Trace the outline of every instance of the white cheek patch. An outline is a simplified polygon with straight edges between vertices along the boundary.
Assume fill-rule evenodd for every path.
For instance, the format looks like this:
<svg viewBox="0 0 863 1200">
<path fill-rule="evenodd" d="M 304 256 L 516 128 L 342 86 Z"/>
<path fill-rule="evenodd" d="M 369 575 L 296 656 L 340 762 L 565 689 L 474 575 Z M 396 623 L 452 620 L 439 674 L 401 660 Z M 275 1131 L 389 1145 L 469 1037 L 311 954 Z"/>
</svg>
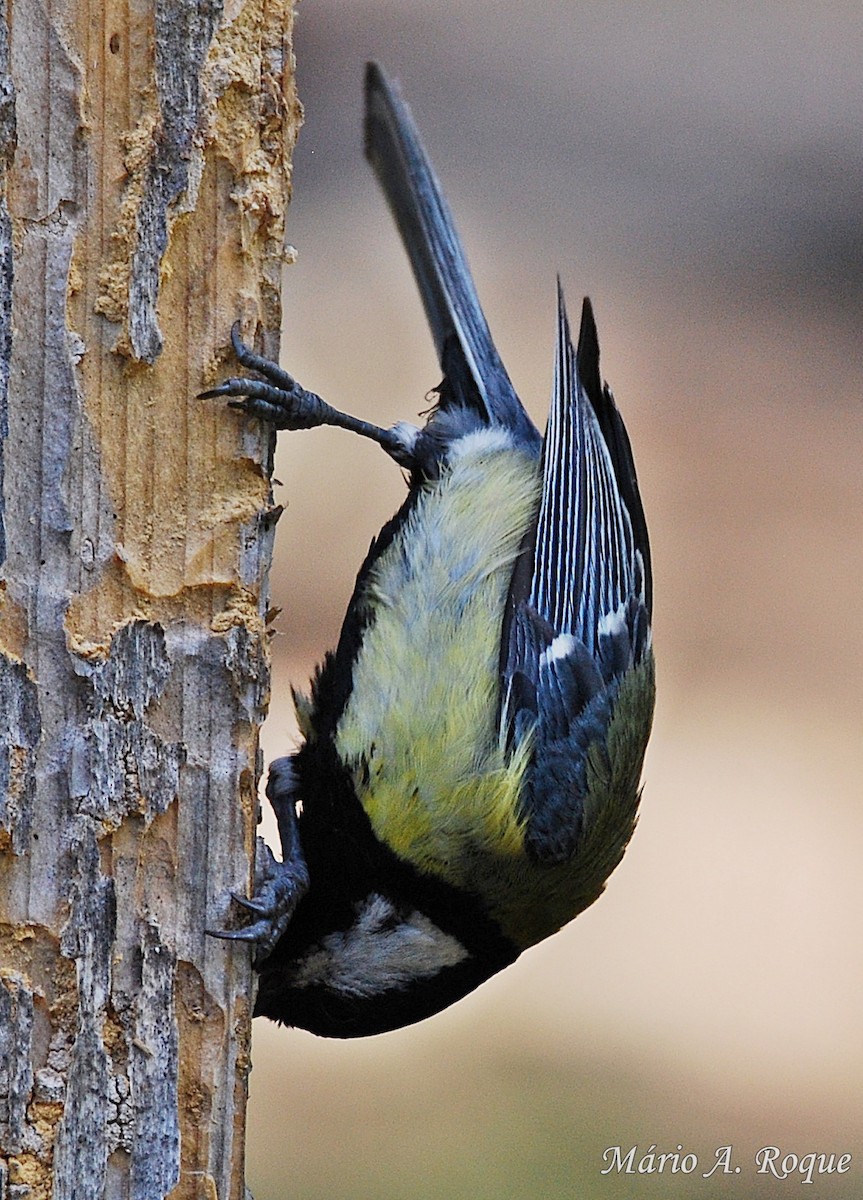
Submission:
<svg viewBox="0 0 863 1200">
<path fill-rule="evenodd" d="M 323 986 L 352 995 L 369 996 L 404 987 L 414 980 L 432 977 L 445 967 L 456 965 L 469 957 L 467 950 L 457 939 L 444 932 L 416 909 L 405 918 L 400 917 L 391 903 L 380 894 L 372 894 L 358 908 L 355 923 L 346 931 L 330 934 L 291 968 L 289 982 L 293 987 Z"/>
</svg>

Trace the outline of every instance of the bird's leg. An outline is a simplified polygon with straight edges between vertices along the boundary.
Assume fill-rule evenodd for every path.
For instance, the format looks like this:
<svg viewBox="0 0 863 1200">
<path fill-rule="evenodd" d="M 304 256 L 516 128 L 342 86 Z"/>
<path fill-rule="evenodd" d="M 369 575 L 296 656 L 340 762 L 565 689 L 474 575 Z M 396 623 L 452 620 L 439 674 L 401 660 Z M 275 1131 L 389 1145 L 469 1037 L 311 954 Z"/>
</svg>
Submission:
<svg viewBox="0 0 863 1200">
<path fill-rule="evenodd" d="M 277 818 L 282 850 L 282 862 L 277 861 L 263 839 L 258 838 L 257 847 L 254 895 L 249 898 L 232 891 L 231 896 L 237 904 L 257 918 L 247 926 L 232 930 L 208 930 L 211 935 L 219 938 L 253 943 L 255 948 L 255 965 L 259 966 L 269 955 L 286 930 L 298 904 L 309 888 L 309 874 L 299 835 L 293 773 L 290 758 L 275 760 L 272 765 L 267 788 L 267 793 Z"/>
<path fill-rule="evenodd" d="M 217 387 L 200 393 L 200 398 L 231 397 L 230 406 L 272 424 L 277 429 L 296 430 L 328 425 L 344 428 L 376 442 L 401 465 L 410 467 L 413 462 L 413 447 L 417 433 L 414 427 L 401 423 L 390 429 L 385 429 L 342 412 L 327 404 L 320 396 L 303 388 L 294 378 L 275 363 L 257 354 L 242 342 L 239 332 L 239 321 L 232 326 L 231 337 L 234 353 L 242 366 L 263 376 L 263 380 L 247 378 L 229 378 Z"/>
</svg>

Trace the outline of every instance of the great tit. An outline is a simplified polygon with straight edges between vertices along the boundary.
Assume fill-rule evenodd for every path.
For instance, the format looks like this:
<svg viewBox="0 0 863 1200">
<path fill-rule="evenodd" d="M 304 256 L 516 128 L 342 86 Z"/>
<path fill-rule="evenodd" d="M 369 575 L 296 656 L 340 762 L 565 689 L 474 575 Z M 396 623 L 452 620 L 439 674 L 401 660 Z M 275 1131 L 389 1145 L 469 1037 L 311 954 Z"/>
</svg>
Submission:
<svg viewBox="0 0 863 1200">
<path fill-rule="evenodd" d="M 336 650 L 327 654 L 306 697 L 295 696 L 303 743 L 295 753 L 271 764 L 267 792 L 278 820 L 283 862 L 262 845 L 253 897 L 235 897 L 251 915 L 249 925 L 220 935 L 253 943 L 260 978 L 255 1013 L 326 1036 L 351 1037 L 381 1033 L 424 1019 L 455 1002 L 597 900 L 633 833 L 640 796 L 640 775 L 654 707 L 654 663 L 651 642 L 652 581 L 648 536 L 629 440 L 611 392 L 600 380 L 598 340 L 590 302 L 585 298 L 575 351 L 559 283 L 553 394 L 544 438 L 524 410 L 494 346 L 451 215 L 406 103 L 376 64 L 368 64 L 365 81 L 365 150 L 395 218 L 419 287 L 443 373 L 433 409 L 422 429 L 402 422 L 387 430 L 337 411 L 231 334 L 237 360 L 259 378 L 232 378 L 207 393 L 281 430 L 334 424 L 375 440 L 409 475 L 408 497 L 373 542 L 358 575 Z"/>
</svg>

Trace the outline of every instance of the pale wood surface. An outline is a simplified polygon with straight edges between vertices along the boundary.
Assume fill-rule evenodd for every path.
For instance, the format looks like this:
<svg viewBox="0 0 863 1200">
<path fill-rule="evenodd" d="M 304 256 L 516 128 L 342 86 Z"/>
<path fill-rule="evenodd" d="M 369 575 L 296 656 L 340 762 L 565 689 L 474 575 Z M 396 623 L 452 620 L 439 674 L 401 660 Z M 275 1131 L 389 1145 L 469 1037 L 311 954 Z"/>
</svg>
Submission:
<svg viewBox="0 0 863 1200">
<path fill-rule="evenodd" d="M 227 918 L 229 888 L 248 889 L 257 807 L 257 733 L 268 696 L 267 577 L 274 519 L 267 471 L 273 445 L 255 424 L 195 395 L 224 369 L 230 325 L 238 316 L 266 354 L 277 356 L 285 215 L 290 189 L 290 158 L 300 119 L 290 47 L 292 4 L 285 0 L 228 3 L 152 0 L 140 4 L 24 0 L 0 21 L 0 397 L 4 561 L 0 595 L 0 1195 L 12 1197 L 243 1197 L 243 1151 L 252 994 L 249 953 L 204 935 Z"/>
</svg>

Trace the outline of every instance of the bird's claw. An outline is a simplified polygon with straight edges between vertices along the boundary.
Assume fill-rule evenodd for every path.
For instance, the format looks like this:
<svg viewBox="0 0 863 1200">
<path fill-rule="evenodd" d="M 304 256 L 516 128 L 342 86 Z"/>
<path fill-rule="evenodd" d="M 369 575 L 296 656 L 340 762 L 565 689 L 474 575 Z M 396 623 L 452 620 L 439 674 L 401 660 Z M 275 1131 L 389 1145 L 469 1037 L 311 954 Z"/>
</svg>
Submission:
<svg viewBox="0 0 863 1200">
<path fill-rule="evenodd" d="M 257 896 L 247 897 L 233 890 L 230 894 L 232 899 L 239 905 L 252 913 L 256 913 L 260 916 L 270 916 L 269 907 L 263 900 L 259 900 Z"/>
<path fill-rule="evenodd" d="M 235 356 L 242 366 L 261 375 L 263 379 L 230 377 L 215 387 L 199 393 L 199 399 L 208 399 L 229 397 L 228 406 L 269 423 L 278 429 L 295 430 L 314 427 L 323 423 L 329 410 L 321 398 L 305 389 L 287 372 L 277 364 L 255 352 L 242 341 L 239 331 L 239 322 L 235 322 L 230 333 Z"/>
<path fill-rule="evenodd" d="M 267 932 L 269 923 L 264 921 L 260 921 L 237 930 L 225 930 L 209 929 L 205 931 L 209 936 L 223 940 L 238 941 L 243 941 L 256 944 Z"/>
<path fill-rule="evenodd" d="M 230 893 L 233 900 L 243 909 L 258 916 L 258 920 L 238 929 L 223 929 L 207 930 L 209 935 L 225 940 L 246 942 L 255 946 L 254 964 L 258 966 L 269 956 L 287 928 L 297 905 L 308 888 L 308 871 L 301 853 L 284 862 L 277 861 L 263 839 L 258 839 L 255 892 L 251 898 L 235 892 Z"/>
</svg>

